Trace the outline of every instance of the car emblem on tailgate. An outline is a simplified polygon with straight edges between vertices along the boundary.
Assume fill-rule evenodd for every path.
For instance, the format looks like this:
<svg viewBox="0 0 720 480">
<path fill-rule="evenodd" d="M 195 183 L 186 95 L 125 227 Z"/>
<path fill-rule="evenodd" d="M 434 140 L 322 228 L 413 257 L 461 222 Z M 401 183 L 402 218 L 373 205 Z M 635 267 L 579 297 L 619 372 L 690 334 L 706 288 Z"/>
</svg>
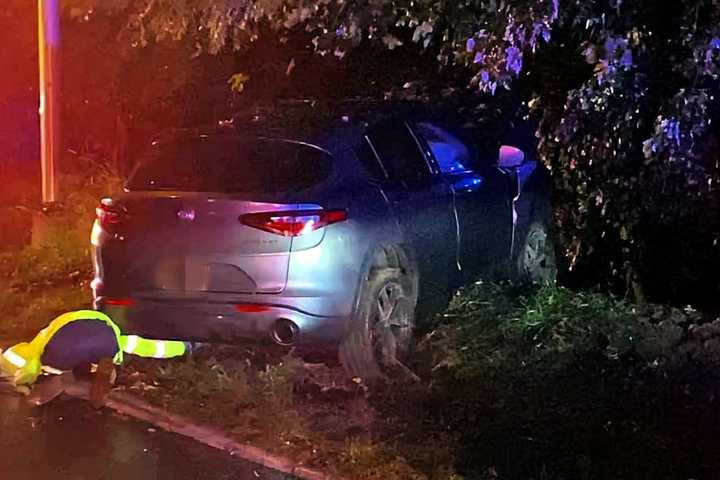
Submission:
<svg viewBox="0 0 720 480">
<path fill-rule="evenodd" d="M 181 220 L 190 222 L 195 220 L 196 216 L 196 213 L 194 209 L 182 209 L 177 212 L 177 217 Z"/>
</svg>

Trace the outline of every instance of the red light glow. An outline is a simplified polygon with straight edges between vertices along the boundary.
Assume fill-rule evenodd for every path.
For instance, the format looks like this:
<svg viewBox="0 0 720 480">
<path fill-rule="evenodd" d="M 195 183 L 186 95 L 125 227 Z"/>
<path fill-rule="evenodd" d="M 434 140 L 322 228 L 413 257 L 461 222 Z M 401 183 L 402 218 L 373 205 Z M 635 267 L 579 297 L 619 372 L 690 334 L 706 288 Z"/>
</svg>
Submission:
<svg viewBox="0 0 720 480">
<path fill-rule="evenodd" d="M 113 306 L 130 307 L 135 304 L 135 300 L 128 298 L 108 298 L 104 299 L 104 303 L 109 306 Z"/>
<path fill-rule="evenodd" d="M 269 311 L 271 308 L 265 305 L 253 304 L 239 304 L 235 306 L 235 307 L 238 312 L 243 313 L 260 313 Z"/>
</svg>

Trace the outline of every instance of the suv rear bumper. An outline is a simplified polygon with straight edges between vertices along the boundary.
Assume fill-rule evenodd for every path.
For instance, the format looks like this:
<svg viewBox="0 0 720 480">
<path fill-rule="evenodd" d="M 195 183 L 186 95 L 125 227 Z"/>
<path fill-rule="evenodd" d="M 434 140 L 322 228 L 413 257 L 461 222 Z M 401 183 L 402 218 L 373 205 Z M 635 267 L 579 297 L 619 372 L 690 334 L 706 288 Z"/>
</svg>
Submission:
<svg viewBox="0 0 720 480">
<path fill-rule="evenodd" d="M 235 304 L 191 301 L 138 300 L 127 306 L 108 305 L 103 297 L 96 297 L 95 308 L 109 315 L 120 327 L 124 334 L 135 334 L 149 338 L 170 339 L 207 342 L 232 343 L 243 340 L 267 340 L 280 344 L 296 346 L 303 351 L 321 351 L 336 350 L 345 330 L 347 317 L 316 316 L 288 307 L 272 305 L 253 305 L 252 312 L 240 312 Z M 292 327 L 292 341 L 282 341 L 287 338 L 288 325 Z M 277 333 L 281 327 L 285 335 Z"/>
</svg>

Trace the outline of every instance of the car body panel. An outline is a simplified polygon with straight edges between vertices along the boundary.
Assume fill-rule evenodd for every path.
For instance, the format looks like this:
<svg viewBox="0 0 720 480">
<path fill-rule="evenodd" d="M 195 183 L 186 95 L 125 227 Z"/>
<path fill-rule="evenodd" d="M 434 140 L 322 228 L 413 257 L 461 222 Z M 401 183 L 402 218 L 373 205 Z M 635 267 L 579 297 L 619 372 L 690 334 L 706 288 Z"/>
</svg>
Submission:
<svg viewBox="0 0 720 480">
<path fill-rule="evenodd" d="M 103 247 L 103 254 L 114 259 L 105 266 L 106 284 L 124 290 L 129 289 L 147 291 L 279 293 L 285 288 L 292 239 L 261 231 L 242 224 L 238 219 L 242 214 L 260 211 L 298 210 L 298 204 L 274 204 L 262 202 L 248 202 L 197 194 L 172 192 L 162 197 L 130 193 L 115 200 L 127 210 L 127 220 L 117 228 L 115 234 Z"/>
<path fill-rule="evenodd" d="M 459 270 L 457 264 L 457 228 L 452 189 L 441 177 L 433 177 L 430 184 L 421 189 L 408 191 L 392 189 L 385 190 L 391 204 L 392 211 L 396 219 L 403 238 L 401 245 L 406 247 L 410 256 L 415 262 L 420 273 L 422 295 L 433 295 L 444 291 L 456 283 Z"/>
<path fill-rule="evenodd" d="M 445 176 L 452 187 L 455 197 L 455 204 L 460 230 L 459 262 L 467 280 L 494 265 L 499 264 L 509 256 L 512 235 L 511 180 L 508 174 L 497 169 L 489 168 L 483 173 L 471 171 Z"/>
</svg>

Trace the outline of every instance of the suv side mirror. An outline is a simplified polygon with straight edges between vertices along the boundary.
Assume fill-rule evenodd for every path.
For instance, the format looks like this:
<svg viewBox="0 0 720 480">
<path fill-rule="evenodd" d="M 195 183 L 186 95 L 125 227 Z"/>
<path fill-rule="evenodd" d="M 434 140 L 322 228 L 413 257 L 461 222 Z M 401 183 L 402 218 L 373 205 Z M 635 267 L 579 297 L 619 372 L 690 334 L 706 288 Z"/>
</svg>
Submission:
<svg viewBox="0 0 720 480">
<path fill-rule="evenodd" d="M 504 145 L 500 147 L 498 164 L 502 168 L 515 168 L 521 166 L 524 162 L 525 156 L 523 151 L 515 147 Z"/>
</svg>

